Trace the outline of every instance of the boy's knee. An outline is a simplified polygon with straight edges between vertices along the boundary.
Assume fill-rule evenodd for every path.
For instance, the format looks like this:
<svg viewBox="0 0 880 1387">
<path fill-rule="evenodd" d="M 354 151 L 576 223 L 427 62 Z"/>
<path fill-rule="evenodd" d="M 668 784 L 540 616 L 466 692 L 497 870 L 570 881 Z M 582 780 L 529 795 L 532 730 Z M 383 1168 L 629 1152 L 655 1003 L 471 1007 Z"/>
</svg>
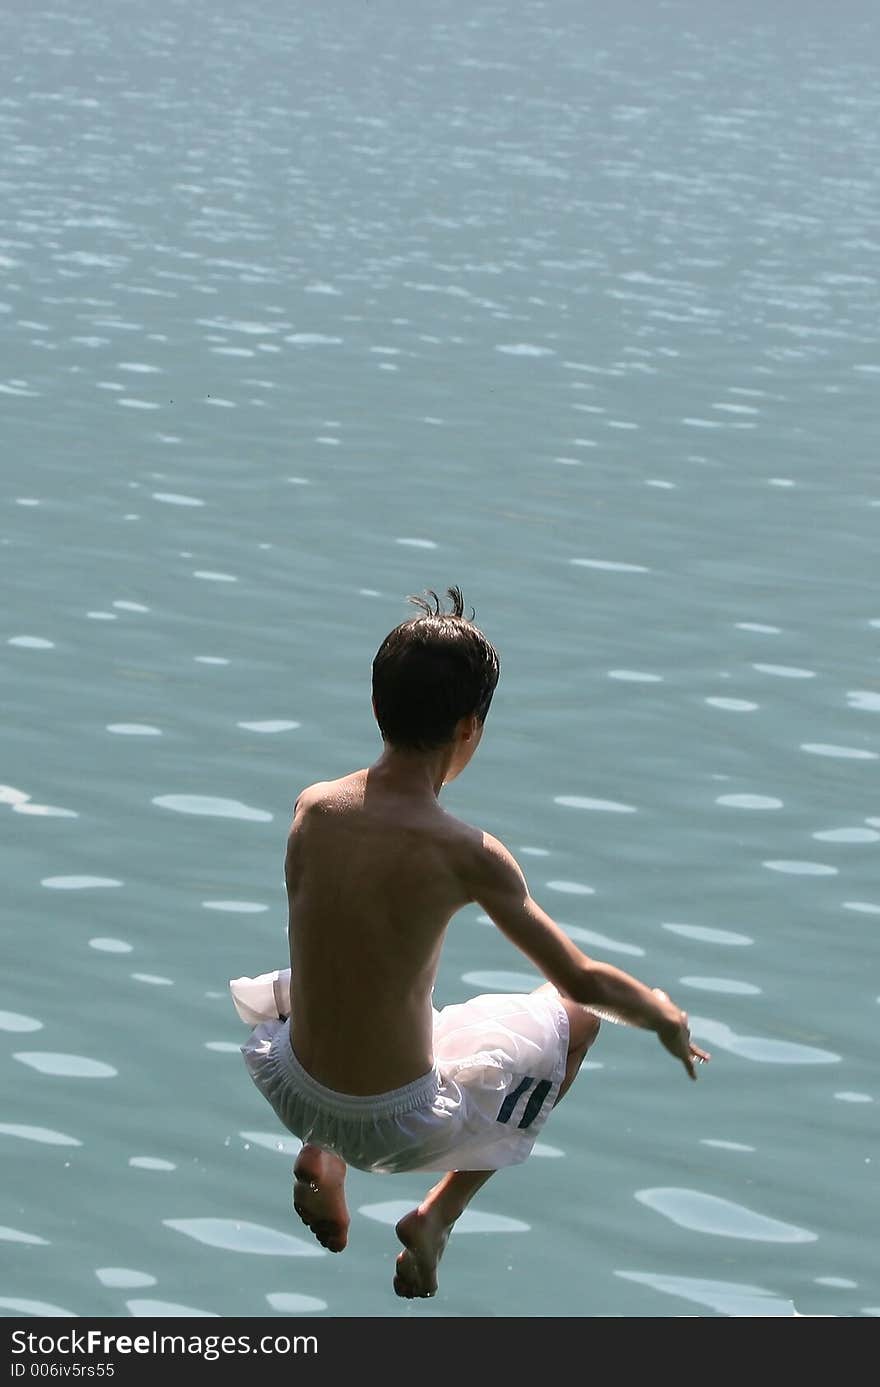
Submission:
<svg viewBox="0 0 880 1387">
<path fill-rule="evenodd" d="M 589 1009 L 578 1004 L 567 1001 L 566 1005 L 569 1021 L 569 1053 L 578 1052 L 585 1053 L 594 1042 L 599 1032 L 601 1024 L 599 1017 Z"/>
<path fill-rule="evenodd" d="M 591 1011 L 585 1009 L 585 1013 L 583 1025 L 583 1048 L 588 1050 L 597 1037 L 601 1027 L 601 1022 L 599 1017 Z"/>
</svg>

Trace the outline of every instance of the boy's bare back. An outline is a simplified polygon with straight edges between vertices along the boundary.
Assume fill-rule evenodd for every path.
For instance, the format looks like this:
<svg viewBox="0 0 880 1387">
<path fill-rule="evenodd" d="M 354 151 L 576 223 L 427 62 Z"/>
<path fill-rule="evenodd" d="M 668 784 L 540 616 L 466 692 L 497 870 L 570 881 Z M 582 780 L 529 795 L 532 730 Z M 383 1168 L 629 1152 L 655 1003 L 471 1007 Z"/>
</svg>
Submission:
<svg viewBox="0 0 880 1387">
<path fill-rule="evenodd" d="M 331 781 L 310 785 L 297 799 L 286 849 L 285 876 L 289 907 L 292 1043 L 297 1059 L 317 1081 L 338 1092 L 360 1095 L 383 1093 L 417 1080 L 432 1068 L 432 993 L 445 931 L 452 916 L 472 899 L 468 886 L 483 835 L 441 809 L 430 789 L 406 787 L 379 765 Z"/>
</svg>

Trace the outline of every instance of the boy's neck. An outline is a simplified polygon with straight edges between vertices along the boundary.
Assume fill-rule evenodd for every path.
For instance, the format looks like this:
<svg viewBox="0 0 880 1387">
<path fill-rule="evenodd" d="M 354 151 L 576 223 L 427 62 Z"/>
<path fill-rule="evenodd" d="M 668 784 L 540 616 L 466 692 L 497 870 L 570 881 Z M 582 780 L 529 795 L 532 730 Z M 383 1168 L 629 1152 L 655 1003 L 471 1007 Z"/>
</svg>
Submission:
<svg viewBox="0 0 880 1387">
<path fill-rule="evenodd" d="M 456 750 L 454 743 L 428 751 L 420 751 L 396 748 L 386 742 L 379 757 L 370 768 L 370 774 L 375 776 L 388 788 L 408 796 L 423 798 L 429 795 L 438 798 L 454 759 Z"/>
</svg>

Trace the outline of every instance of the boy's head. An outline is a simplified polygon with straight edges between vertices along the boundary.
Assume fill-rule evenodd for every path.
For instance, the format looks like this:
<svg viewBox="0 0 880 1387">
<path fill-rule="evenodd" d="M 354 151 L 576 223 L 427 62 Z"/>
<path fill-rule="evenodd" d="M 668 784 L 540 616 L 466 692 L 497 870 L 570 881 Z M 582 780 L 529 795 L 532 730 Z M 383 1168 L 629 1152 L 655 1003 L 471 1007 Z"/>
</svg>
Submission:
<svg viewBox="0 0 880 1387">
<path fill-rule="evenodd" d="M 408 600 L 421 608 L 421 614 L 399 624 L 385 637 L 372 663 L 372 693 L 376 718 L 384 741 L 401 750 L 433 750 L 451 742 L 460 718 L 474 715 L 481 727 L 485 719 L 499 678 L 500 666 L 498 653 L 472 619 L 463 615 L 464 605 L 459 587 L 446 589 L 453 606 L 449 612 L 442 611 L 437 593 L 430 589 L 423 597 L 410 596 Z"/>
</svg>

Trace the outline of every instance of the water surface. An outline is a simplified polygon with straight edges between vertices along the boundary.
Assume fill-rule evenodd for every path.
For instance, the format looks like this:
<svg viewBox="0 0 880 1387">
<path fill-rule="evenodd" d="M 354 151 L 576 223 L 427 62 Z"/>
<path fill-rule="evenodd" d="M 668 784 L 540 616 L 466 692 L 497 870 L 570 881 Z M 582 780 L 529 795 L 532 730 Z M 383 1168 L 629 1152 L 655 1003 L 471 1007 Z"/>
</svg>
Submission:
<svg viewBox="0 0 880 1387">
<path fill-rule="evenodd" d="M 482 0 L 429 13 L 380 0 L 313 7 L 154 3 L 148 10 L 41 1 L 0 15 L 0 366 L 4 728 L 0 798 L 6 902 L 0 994 L 2 1314 L 10 1316 L 876 1316 L 876 935 L 880 916 L 876 400 L 880 372 L 877 23 L 870 7 L 615 6 Z M 298 790 L 366 763 L 379 751 L 369 703 L 369 662 L 412 591 L 458 583 L 502 655 L 502 678 L 478 758 L 444 796 L 449 809 L 494 832 L 520 857 L 534 895 L 582 946 L 672 993 L 714 1061 L 692 1086 L 650 1037 L 608 1025 L 532 1161 L 492 1179 L 448 1246 L 437 1299 L 414 1307 L 393 1297 L 394 1221 L 431 1179 L 350 1175 L 351 1247 L 337 1259 L 306 1239 L 289 1206 L 293 1143 L 245 1075 L 227 979 L 277 966 L 284 954 L 283 843 Z M 436 993 L 441 1004 L 533 977 L 531 966 L 473 909 L 452 924 Z"/>
</svg>

